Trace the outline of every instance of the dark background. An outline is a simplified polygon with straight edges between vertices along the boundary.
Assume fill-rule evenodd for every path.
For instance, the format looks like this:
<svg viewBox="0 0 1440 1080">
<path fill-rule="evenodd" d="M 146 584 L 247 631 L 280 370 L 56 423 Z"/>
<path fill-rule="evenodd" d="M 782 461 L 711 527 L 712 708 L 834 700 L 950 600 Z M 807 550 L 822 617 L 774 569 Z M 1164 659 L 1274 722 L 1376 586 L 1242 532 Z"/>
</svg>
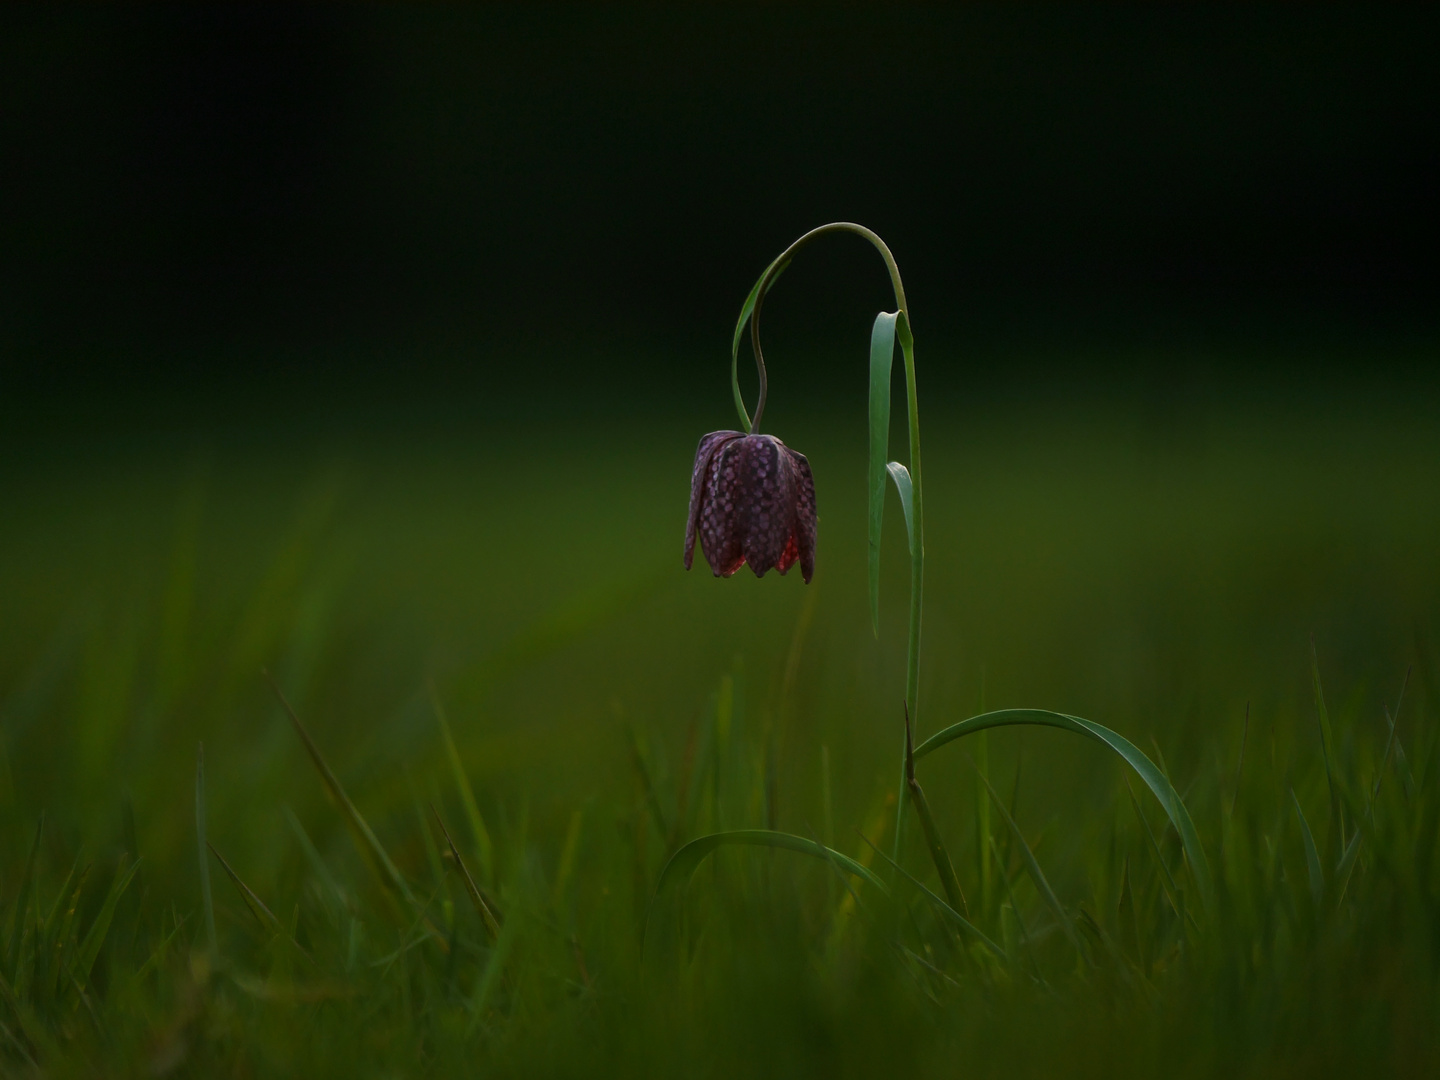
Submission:
<svg viewBox="0 0 1440 1080">
<path fill-rule="evenodd" d="M 985 356 L 994 342 L 1169 343 L 1217 339 L 1297 343 L 1308 365 L 1373 366 L 1365 342 L 1429 340 L 1433 327 L 1440 80 L 1433 9 L 1276 7 L 727 7 L 717 10 L 317 6 L 6 8 L 0 14 L 0 393 L 31 406 L 93 395 L 172 393 L 197 406 L 248 395 L 421 394 L 481 378 L 494 387 L 595 388 L 595 349 L 620 354 L 648 382 L 694 386 L 696 364 L 666 362 L 677 348 L 723 363 L 735 310 L 760 269 L 794 235 L 831 218 L 862 220 L 886 237 L 902 263 L 920 337 Z M 767 324 L 803 370 L 806 344 L 864 340 L 873 311 L 890 303 L 882 269 L 858 241 L 832 239 L 789 276 Z M 1280 348 L 1244 363 L 1295 365 L 1295 349 Z M 944 384 L 954 365 L 926 375 Z"/>
</svg>

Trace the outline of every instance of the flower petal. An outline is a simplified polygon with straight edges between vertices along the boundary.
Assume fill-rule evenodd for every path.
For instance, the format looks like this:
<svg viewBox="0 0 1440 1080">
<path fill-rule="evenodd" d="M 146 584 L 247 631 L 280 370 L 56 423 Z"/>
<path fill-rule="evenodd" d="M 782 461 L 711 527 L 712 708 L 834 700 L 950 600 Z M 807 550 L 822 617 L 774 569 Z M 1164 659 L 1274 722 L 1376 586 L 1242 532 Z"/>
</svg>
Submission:
<svg viewBox="0 0 1440 1080">
<path fill-rule="evenodd" d="M 806 456 L 786 448 L 795 470 L 796 480 L 796 538 L 803 579 L 808 584 L 813 576 L 818 525 L 813 477 Z"/>
<path fill-rule="evenodd" d="M 745 437 L 745 488 L 740 510 L 739 530 L 743 537 L 743 552 L 757 578 L 776 565 L 781 559 L 795 523 L 796 507 L 796 479 L 793 465 L 782 442 L 771 436 L 752 436 Z"/>
<path fill-rule="evenodd" d="M 745 558 L 738 521 L 743 498 L 745 472 L 743 466 L 745 437 L 740 437 L 720 443 L 712 457 L 705 478 L 705 485 L 699 512 L 698 533 L 702 550 L 716 577 L 729 577 L 744 564 Z"/>
<path fill-rule="evenodd" d="M 741 433 L 734 431 L 717 431 L 703 436 L 697 447 L 692 473 L 692 485 L 684 551 L 684 565 L 687 570 L 691 568 L 693 560 L 693 551 L 709 469 L 715 452 L 727 441 L 741 437 Z"/>
</svg>

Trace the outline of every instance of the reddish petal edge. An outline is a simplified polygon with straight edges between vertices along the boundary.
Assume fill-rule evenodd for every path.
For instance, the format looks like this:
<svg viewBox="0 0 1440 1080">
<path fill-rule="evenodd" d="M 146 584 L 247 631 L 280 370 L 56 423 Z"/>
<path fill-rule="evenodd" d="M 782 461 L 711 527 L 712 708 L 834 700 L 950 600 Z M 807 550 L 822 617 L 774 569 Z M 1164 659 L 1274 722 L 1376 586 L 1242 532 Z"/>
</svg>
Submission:
<svg viewBox="0 0 1440 1080">
<path fill-rule="evenodd" d="M 786 451 L 790 455 L 796 471 L 797 509 L 795 538 L 804 581 L 808 585 L 813 577 L 818 524 L 813 477 L 806 456 L 787 447 Z"/>
</svg>

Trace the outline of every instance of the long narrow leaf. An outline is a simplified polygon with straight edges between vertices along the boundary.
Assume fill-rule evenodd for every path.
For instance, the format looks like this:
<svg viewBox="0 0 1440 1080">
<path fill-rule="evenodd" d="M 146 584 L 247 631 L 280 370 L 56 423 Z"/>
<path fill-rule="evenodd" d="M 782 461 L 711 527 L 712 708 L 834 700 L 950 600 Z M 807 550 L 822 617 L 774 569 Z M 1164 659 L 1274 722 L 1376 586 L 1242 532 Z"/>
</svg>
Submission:
<svg viewBox="0 0 1440 1080">
<path fill-rule="evenodd" d="M 1131 766 L 1156 796 L 1179 835 L 1203 901 L 1208 908 L 1212 895 L 1212 882 L 1207 860 L 1191 818 L 1179 795 L 1163 772 L 1130 741 L 1102 725 L 1071 715 L 1036 709 L 1009 709 L 989 712 L 951 725 L 934 734 L 914 750 L 917 761 L 945 744 L 967 735 L 994 728 L 1013 726 L 1041 726 L 1057 728 L 1087 737 L 1107 746 Z"/>
<path fill-rule="evenodd" d="M 912 559 L 916 556 L 916 537 L 914 525 L 913 494 L 912 480 L 908 470 L 904 464 L 892 461 L 885 467 L 894 483 L 901 502 L 903 514 L 907 530 L 907 547 Z"/>
<path fill-rule="evenodd" d="M 891 407 L 891 382 L 897 313 L 882 313 L 876 317 L 872 330 L 869 371 L 868 540 L 869 597 L 873 631 L 878 638 L 879 574 Z"/>
</svg>

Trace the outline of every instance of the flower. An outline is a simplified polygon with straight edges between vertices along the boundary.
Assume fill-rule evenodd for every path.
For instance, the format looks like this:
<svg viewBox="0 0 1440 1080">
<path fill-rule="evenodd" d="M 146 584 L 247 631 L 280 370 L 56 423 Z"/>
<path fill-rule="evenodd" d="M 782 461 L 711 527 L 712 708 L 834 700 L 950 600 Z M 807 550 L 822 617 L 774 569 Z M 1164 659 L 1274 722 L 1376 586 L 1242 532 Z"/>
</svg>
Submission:
<svg viewBox="0 0 1440 1080">
<path fill-rule="evenodd" d="M 813 478 L 806 458 L 772 436 L 720 430 L 701 438 L 693 466 L 691 497 L 684 552 L 686 570 L 692 566 L 694 544 L 698 533 L 702 551 L 715 576 L 727 578 L 748 562 L 758 578 L 773 567 L 783 576 L 798 559 L 807 585 L 813 574 L 817 524 Z"/>
</svg>

